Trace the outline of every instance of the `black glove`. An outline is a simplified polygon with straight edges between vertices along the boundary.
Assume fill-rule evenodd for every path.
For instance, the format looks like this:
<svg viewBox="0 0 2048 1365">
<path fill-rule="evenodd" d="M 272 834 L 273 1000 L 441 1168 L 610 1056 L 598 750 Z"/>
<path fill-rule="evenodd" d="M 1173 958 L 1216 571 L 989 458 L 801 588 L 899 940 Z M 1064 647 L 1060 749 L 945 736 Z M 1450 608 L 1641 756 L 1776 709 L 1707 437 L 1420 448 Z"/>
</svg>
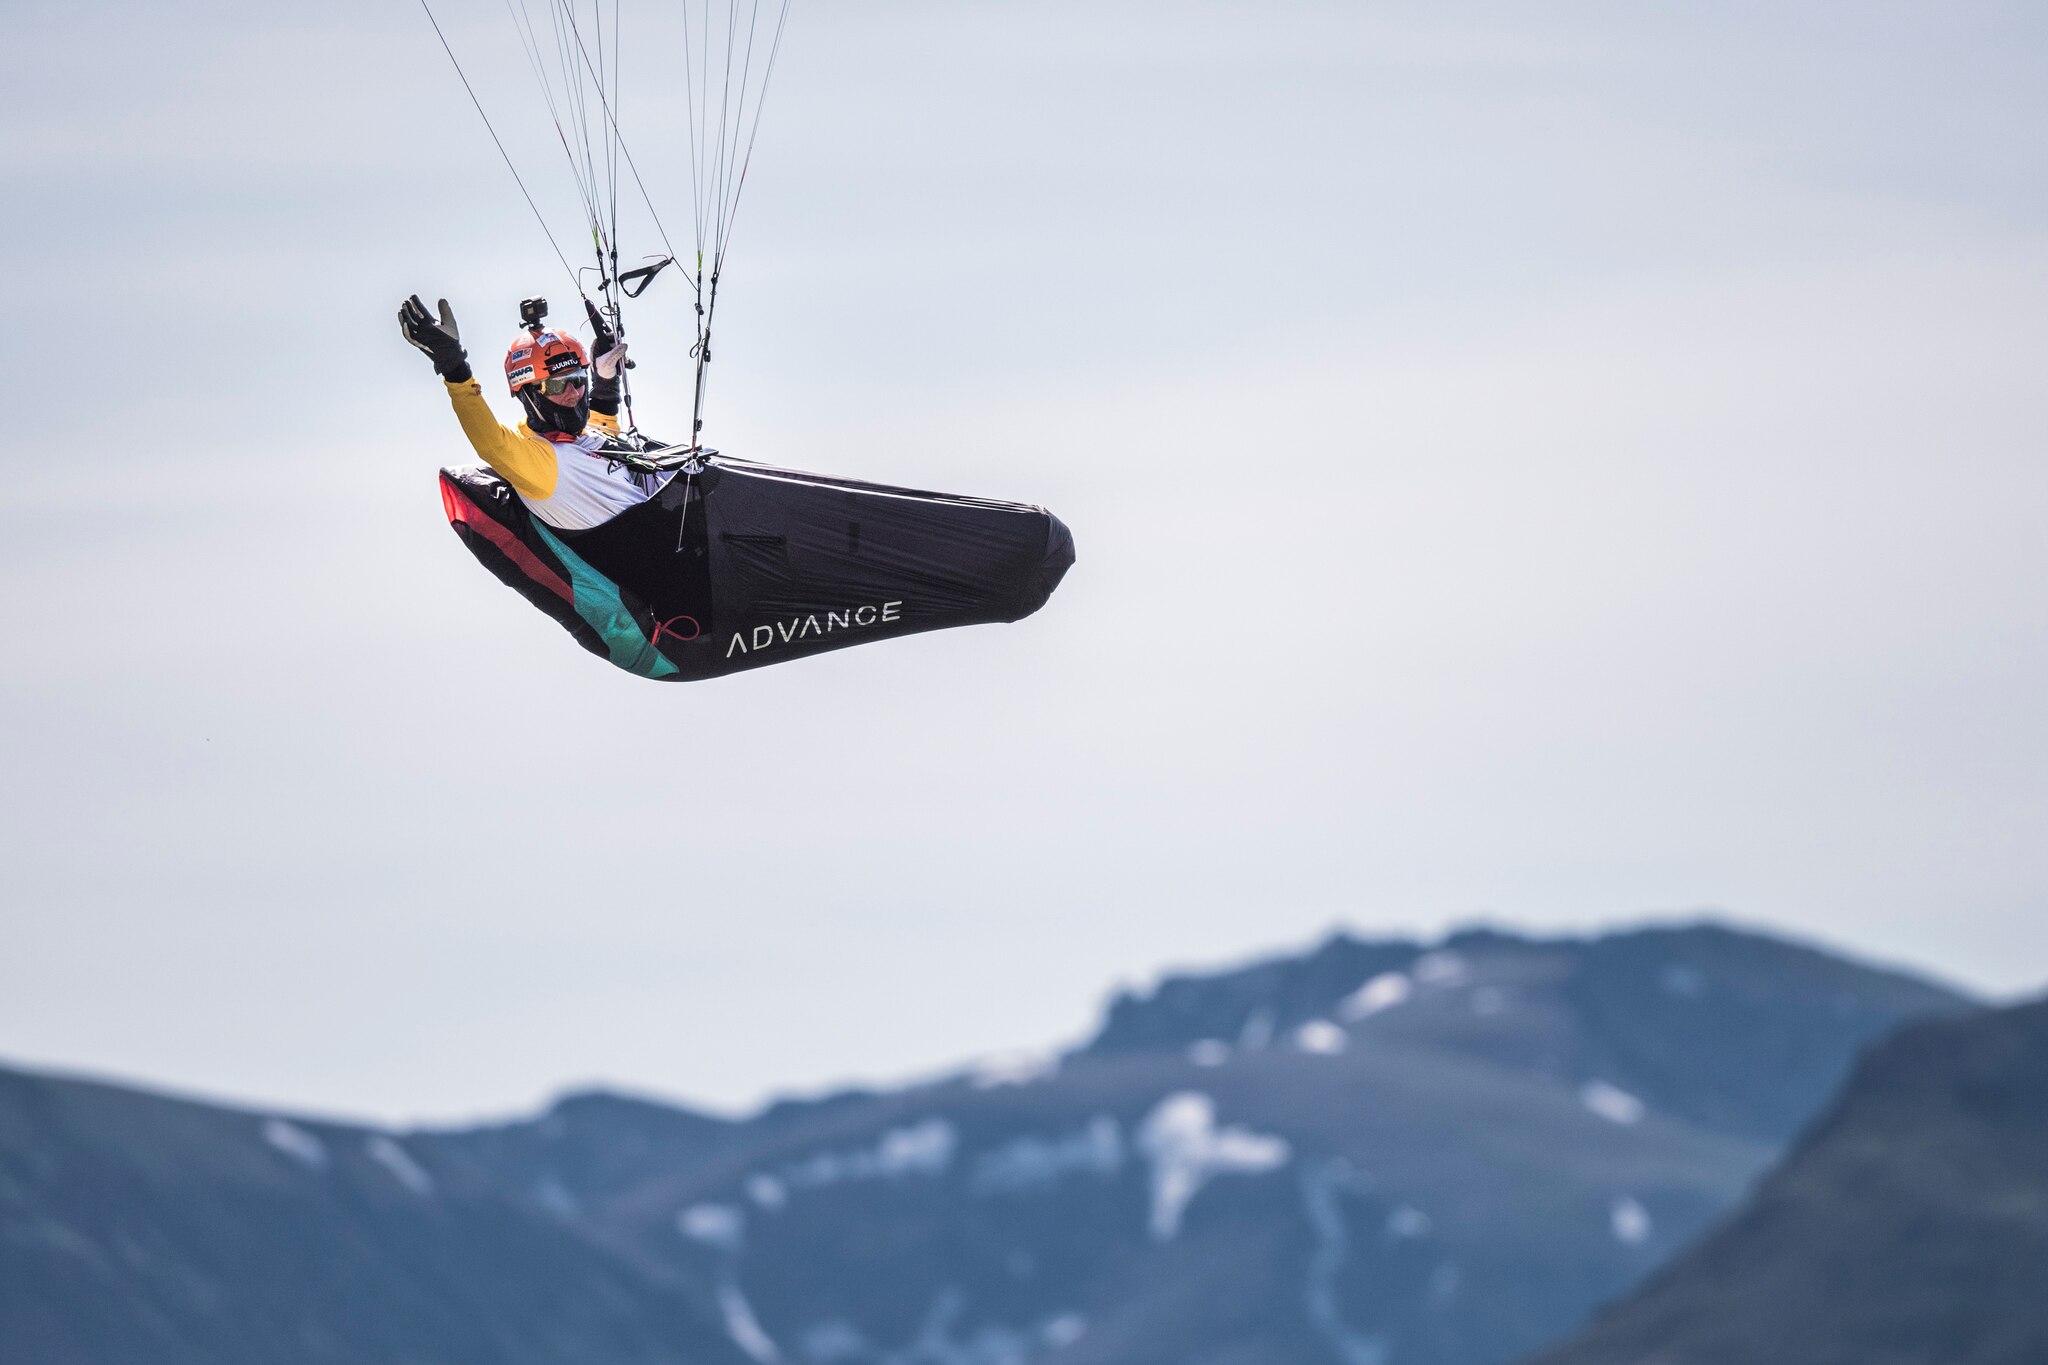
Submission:
<svg viewBox="0 0 2048 1365">
<path fill-rule="evenodd" d="M 592 328 L 590 401 L 592 410 L 612 417 L 617 415 L 622 400 L 621 369 L 633 367 L 634 362 L 625 357 L 625 348 L 608 324 L 599 309 L 586 297 L 586 312 Z"/>
<path fill-rule="evenodd" d="M 607 352 L 617 346 L 617 338 L 605 320 L 603 314 L 589 297 L 584 297 L 586 313 L 592 329 L 591 356 L 594 358 Z"/>
<path fill-rule="evenodd" d="M 465 352 L 459 341 L 459 331 L 451 309 L 445 299 L 438 302 L 439 323 L 427 312 L 419 296 L 413 295 L 402 304 L 398 314 L 402 334 L 407 341 L 429 357 L 437 373 L 448 383 L 466 383 L 472 376 Z"/>
<path fill-rule="evenodd" d="M 620 363 L 606 364 L 603 358 L 622 347 L 622 343 L 606 322 L 603 314 L 587 297 L 584 301 L 593 333 L 590 352 L 592 367 L 599 380 L 607 378 L 616 380 Z M 621 356 L 623 368 L 636 368 L 636 363 Z"/>
</svg>

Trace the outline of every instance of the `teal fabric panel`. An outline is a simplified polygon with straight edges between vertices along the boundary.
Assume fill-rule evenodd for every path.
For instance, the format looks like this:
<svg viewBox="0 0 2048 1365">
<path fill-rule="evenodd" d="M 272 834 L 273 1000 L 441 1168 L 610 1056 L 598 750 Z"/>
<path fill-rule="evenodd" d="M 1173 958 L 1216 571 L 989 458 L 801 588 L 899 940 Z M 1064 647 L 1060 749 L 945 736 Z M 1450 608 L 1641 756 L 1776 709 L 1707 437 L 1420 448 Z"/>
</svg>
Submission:
<svg viewBox="0 0 2048 1365">
<path fill-rule="evenodd" d="M 609 652 L 610 661 L 622 669 L 650 679 L 660 679 L 680 671 L 659 653 L 625 606 L 616 586 L 577 556 L 536 517 L 532 525 L 569 574 L 576 612 L 600 635 Z"/>
</svg>

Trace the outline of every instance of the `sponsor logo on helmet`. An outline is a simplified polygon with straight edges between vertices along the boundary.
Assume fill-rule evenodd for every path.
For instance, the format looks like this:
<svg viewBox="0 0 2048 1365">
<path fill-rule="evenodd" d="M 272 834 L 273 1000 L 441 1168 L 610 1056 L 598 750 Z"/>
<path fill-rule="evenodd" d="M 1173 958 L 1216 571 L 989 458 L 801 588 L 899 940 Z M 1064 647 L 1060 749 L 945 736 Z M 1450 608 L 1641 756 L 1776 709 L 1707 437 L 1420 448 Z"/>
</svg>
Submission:
<svg viewBox="0 0 2048 1365">
<path fill-rule="evenodd" d="M 508 380 L 515 386 L 522 382 L 533 380 L 534 374 L 534 368 L 529 364 L 520 368 L 508 370 Z"/>
</svg>

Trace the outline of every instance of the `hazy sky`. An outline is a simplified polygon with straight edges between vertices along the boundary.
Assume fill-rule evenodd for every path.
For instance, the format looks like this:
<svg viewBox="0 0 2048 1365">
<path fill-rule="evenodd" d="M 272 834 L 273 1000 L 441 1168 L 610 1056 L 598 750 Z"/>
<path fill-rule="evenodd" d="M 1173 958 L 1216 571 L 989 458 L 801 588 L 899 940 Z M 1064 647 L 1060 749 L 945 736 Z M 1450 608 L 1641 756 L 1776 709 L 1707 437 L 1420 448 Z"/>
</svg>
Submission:
<svg viewBox="0 0 2048 1365">
<path fill-rule="evenodd" d="M 487 376 L 531 292 L 573 317 L 563 276 L 416 5 L 10 5 L 0 138 L 13 395 L 4 458 L 0 1057 L 320 1110 L 409 1119 L 505 1112 L 592 1080 L 729 1106 L 851 1077 L 892 1078 L 1080 1034 L 1112 984 L 1304 942 L 1334 925 L 1387 934 L 1473 919 L 1578 929 L 1706 908 L 2007 992 L 2048 980 L 2048 9 L 2035 3 L 1431 3 L 797 0 L 728 272 L 708 437 L 735 455 L 1050 506 L 1074 528 L 1080 561 L 1045 611 L 1022 624 L 932 635 L 687 687 L 650 685 L 595 660 L 475 565 L 443 522 L 433 471 L 469 456 L 434 378 L 391 320 L 403 294 L 448 295 Z M 575 236 L 567 182 L 497 0 L 439 0 L 436 9 L 562 236 Z M 625 127 L 665 219 L 688 218 L 672 35 L 628 6 Z M 688 421 L 686 294 L 663 281 L 635 316 L 642 423 L 678 436 Z"/>
</svg>

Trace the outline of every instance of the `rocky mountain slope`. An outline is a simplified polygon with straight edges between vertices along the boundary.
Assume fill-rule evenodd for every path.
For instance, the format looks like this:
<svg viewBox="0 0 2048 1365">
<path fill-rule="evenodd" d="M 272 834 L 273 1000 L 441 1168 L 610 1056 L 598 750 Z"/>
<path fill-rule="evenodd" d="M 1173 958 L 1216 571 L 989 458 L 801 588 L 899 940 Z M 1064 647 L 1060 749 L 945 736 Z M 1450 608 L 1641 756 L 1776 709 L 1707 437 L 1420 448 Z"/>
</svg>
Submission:
<svg viewBox="0 0 2048 1365">
<path fill-rule="evenodd" d="M 1788 1360 L 1810 1365 L 2033 1365 L 2048 1360 L 2048 1002 L 1912 1026 L 1871 1052 L 1839 1100 L 1733 1218 L 1571 1343 L 1540 1358 L 1540 1365 L 1741 1365 Z"/>
<path fill-rule="evenodd" d="M 0 1086 L 0 1358 L 92 1365 L 111 1361 L 784 1362 L 800 1365 L 1473 1365 L 1513 1359 L 1578 1326 L 1732 1207 L 1790 1133 L 1822 1107 L 1862 1046 L 1904 1020 L 1971 1008 L 1951 991 L 1752 934 L 1698 925 L 1572 941 L 1472 932 L 1432 945 L 1335 937 L 1309 953 L 1227 971 L 1179 976 L 1113 1003 L 1097 1036 L 1065 1055 L 991 1063 L 932 1084 L 781 1104 L 737 1122 L 606 1094 L 575 1095 L 532 1120 L 457 1131 L 397 1133 L 196 1105 L 70 1081 L 9 1073 Z"/>
</svg>

